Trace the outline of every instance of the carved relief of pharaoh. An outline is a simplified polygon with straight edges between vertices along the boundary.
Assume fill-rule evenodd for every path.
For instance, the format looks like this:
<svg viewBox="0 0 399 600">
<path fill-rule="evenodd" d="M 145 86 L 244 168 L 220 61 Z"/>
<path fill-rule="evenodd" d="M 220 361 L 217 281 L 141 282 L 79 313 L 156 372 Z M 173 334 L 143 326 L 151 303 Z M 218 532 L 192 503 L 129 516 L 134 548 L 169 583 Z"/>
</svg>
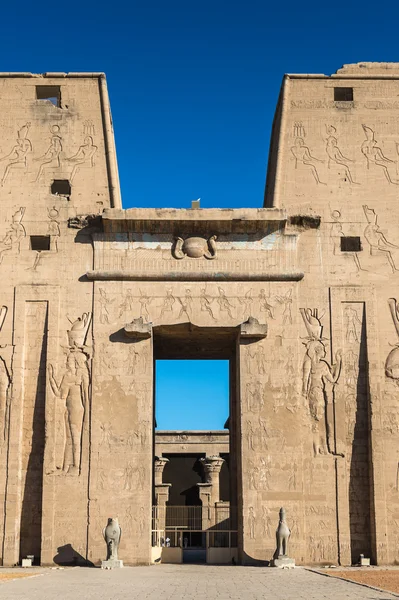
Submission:
<svg viewBox="0 0 399 600">
<path fill-rule="evenodd" d="M 310 416 L 313 420 L 312 426 L 314 455 L 323 454 L 336 454 L 334 435 L 334 388 L 338 381 L 341 372 L 342 356 L 341 351 L 337 351 L 332 366 L 326 361 L 326 351 L 322 335 L 323 327 L 321 323 L 321 317 L 316 309 L 300 309 L 308 335 L 306 345 L 306 352 L 303 363 L 302 385 L 302 394 L 308 400 Z"/>
<path fill-rule="evenodd" d="M 216 258 L 216 242 L 217 236 L 213 235 L 207 239 L 200 237 L 189 237 L 184 240 L 182 237 L 177 237 L 172 248 L 172 255 L 179 260 L 184 258 L 187 256 L 190 258 L 205 258 L 211 260 Z"/>
</svg>

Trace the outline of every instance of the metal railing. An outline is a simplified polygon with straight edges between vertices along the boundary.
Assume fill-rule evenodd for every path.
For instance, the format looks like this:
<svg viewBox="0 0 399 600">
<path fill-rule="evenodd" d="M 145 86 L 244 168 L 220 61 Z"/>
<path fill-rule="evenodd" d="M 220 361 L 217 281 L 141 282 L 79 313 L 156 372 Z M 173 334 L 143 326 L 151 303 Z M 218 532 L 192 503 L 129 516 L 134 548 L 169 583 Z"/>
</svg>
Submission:
<svg viewBox="0 0 399 600">
<path fill-rule="evenodd" d="M 152 530 L 165 529 L 172 529 L 176 528 L 194 531 L 214 530 L 227 531 L 237 529 L 236 510 L 226 505 L 206 507 L 200 506 L 153 506 L 152 519 Z"/>
<path fill-rule="evenodd" d="M 199 547 L 208 548 L 237 548 L 237 530 L 188 530 L 177 528 L 152 530 L 152 547 L 191 548 Z"/>
</svg>

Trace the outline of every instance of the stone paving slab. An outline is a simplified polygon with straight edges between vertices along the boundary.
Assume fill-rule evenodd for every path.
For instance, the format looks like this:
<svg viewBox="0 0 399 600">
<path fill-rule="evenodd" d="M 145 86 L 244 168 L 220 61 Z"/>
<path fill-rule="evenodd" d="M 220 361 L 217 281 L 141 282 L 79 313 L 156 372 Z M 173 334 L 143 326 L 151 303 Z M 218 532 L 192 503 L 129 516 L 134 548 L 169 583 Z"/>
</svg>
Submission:
<svg viewBox="0 0 399 600">
<path fill-rule="evenodd" d="M 382 592 L 349 582 L 326 576 L 300 568 L 289 570 L 282 570 L 269 568 L 191 565 L 161 565 L 150 567 L 124 568 L 120 570 L 106 571 L 98 569 L 71 568 L 63 570 L 40 570 L 37 577 L 13 581 L 0 585 L 0 599 L 11 600 L 76 600 L 80 598 L 87 600 L 237 600 L 396 600 L 399 596 L 388 592 Z"/>
</svg>

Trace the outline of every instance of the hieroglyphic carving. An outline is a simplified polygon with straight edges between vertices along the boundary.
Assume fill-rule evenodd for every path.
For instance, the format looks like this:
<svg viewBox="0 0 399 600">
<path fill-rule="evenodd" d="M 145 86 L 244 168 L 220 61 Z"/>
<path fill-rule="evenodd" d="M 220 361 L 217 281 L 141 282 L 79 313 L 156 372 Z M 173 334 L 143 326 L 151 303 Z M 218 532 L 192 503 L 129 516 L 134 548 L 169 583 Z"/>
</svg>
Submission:
<svg viewBox="0 0 399 600">
<path fill-rule="evenodd" d="M 49 128 L 52 135 L 50 140 L 50 144 L 44 155 L 33 160 L 41 163 L 35 181 L 37 182 L 46 169 L 53 168 L 51 169 L 56 169 L 60 168 L 60 155 L 62 151 L 62 139 L 60 135 L 60 129 L 59 125 L 53 125 Z"/>
<path fill-rule="evenodd" d="M 217 255 L 216 242 L 217 236 L 214 235 L 207 239 L 200 237 L 191 237 L 184 239 L 180 237 L 177 237 L 172 248 L 172 256 L 178 260 L 184 259 L 186 256 L 190 258 L 205 258 L 211 260 L 215 259 Z"/>
<path fill-rule="evenodd" d="M 244 319 L 248 318 L 251 314 L 251 309 L 254 299 L 252 296 L 252 289 L 249 289 L 245 294 L 244 298 L 238 297 L 239 304 L 240 303 L 243 307 L 243 317 Z"/>
<path fill-rule="evenodd" d="M 166 290 L 166 295 L 163 301 L 162 307 L 161 309 L 160 318 L 162 318 L 165 314 L 166 313 L 172 313 L 173 309 L 173 305 L 175 304 L 176 300 L 172 292 L 172 288 L 170 288 Z"/>
<path fill-rule="evenodd" d="M 294 138 L 298 138 L 297 137 L 301 138 L 305 138 L 306 136 L 306 132 L 302 122 L 298 121 L 300 122 L 295 122 L 293 128 L 293 134 Z"/>
<path fill-rule="evenodd" d="M 119 306 L 119 317 L 121 317 L 124 313 L 128 311 L 132 311 L 134 304 L 134 298 L 130 289 L 127 289 L 124 298 L 122 302 Z"/>
<path fill-rule="evenodd" d="M 89 167 L 94 167 L 94 156 L 97 150 L 97 146 L 94 145 L 93 137 L 91 135 L 87 135 L 84 139 L 84 143 L 82 144 L 74 155 L 65 160 L 73 164 L 73 168 L 71 173 L 70 180 L 72 182 L 78 171 L 84 166 Z"/>
<path fill-rule="evenodd" d="M 295 169 L 297 169 L 298 163 L 302 163 L 305 166 L 310 168 L 310 171 L 317 184 L 328 185 L 320 180 L 318 172 L 316 168 L 315 162 L 322 163 L 325 161 L 318 159 L 311 155 L 309 148 L 305 144 L 303 137 L 296 137 L 294 141 L 294 146 L 291 147 L 291 152 L 295 159 Z"/>
<path fill-rule="evenodd" d="M 391 267 L 393 272 L 398 271 L 394 262 L 392 254 L 392 250 L 399 249 L 399 246 L 393 244 L 387 240 L 383 232 L 381 231 L 377 222 L 378 216 L 373 209 L 369 208 L 367 205 L 363 205 L 363 209 L 368 223 L 364 231 L 364 236 L 370 247 L 370 254 L 376 253 L 380 255 L 384 255 L 387 259 Z"/>
<path fill-rule="evenodd" d="M 326 152 L 328 156 L 328 168 L 331 169 L 331 163 L 344 167 L 344 171 L 346 179 L 353 185 L 360 185 L 353 180 L 353 177 L 349 168 L 348 163 L 353 163 L 354 161 L 344 156 L 338 146 L 338 141 L 336 136 L 337 132 L 336 128 L 331 125 L 326 127 L 328 137 L 326 141 Z"/>
<path fill-rule="evenodd" d="M 251 539 L 255 539 L 256 535 L 255 527 L 256 525 L 256 517 L 253 506 L 250 506 L 248 510 L 248 520 L 249 538 Z"/>
<path fill-rule="evenodd" d="M 152 298 L 150 298 L 145 292 L 144 294 L 140 288 L 140 296 L 138 300 L 140 304 L 140 317 L 143 317 L 148 322 L 150 318 L 148 306 L 151 304 Z"/>
<path fill-rule="evenodd" d="M 99 316 L 99 320 L 101 324 L 110 324 L 109 317 L 109 309 L 108 311 L 109 304 L 112 304 L 116 298 L 109 299 L 104 289 L 99 287 L 99 292 L 98 301 L 100 308 Z"/>
<path fill-rule="evenodd" d="M 219 305 L 220 312 L 227 312 L 228 316 L 232 319 L 233 319 L 233 315 L 232 314 L 231 309 L 236 307 L 229 301 L 227 297 L 225 292 L 223 288 L 219 287 L 218 288 L 219 296 L 217 299 L 217 301 Z"/>
<path fill-rule="evenodd" d="M 345 319 L 346 331 L 345 336 L 346 342 L 351 343 L 355 342 L 359 343 L 360 339 L 360 335 L 359 328 L 361 328 L 362 323 L 356 311 L 349 302 L 345 308 Z"/>
<path fill-rule="evenodd" d="M 21 166 L 27 168 L 27 158 L 32 149 L 32 142 L 27 138 L 31 123 L 28 122 L 18 130 L 16 143 L 13 147 L 10 153 L 0 159 L 0 162 L 8 160 L 0 183 L 3 187 L 11 170 L 15 167 Z"/>
<path fill-rule="evenodd" d="M 280 296 L 276 296 L 276 300 L 284 306 L 283 317 L 282 325 L 285 325 L 286 323 L 293 324 L 292 315 L 292 287 L 284 295 Z"/>
<path fill-rule="evenodd" d="M 262 508 L 262 521 L 263 533 L 264 537 L 270 537 L 271 535 L 271 527 L 272 523 L 270 515 L 270 511 L 268 507 L 264 506 Z"/>
<path fill-rule="evenodd" d="M 389 353 L 386 360 L 385 365 L 385 372 L 386 376 L 394 380 L 395 384 L 399 386 L 399 308 L 397 300 L 394 298 L 390 298 L 388 301 L 389 306 L 391 315 L 398 338 L 398 340 L 394 347 Z"/>
<path fill-rule="evenodd" d="M 54 241 L 53 248 L 57 253 L 58 249 L 58 239 L 60 236 L 60 227 L 58 219 L 59 215 L 59 211 L 53 206 L 52 208 L 47 210 L 48 214 L 49 221 L 48 226 L 48 234 L 52 237 Z"/>
<path fill-rule="evenodd" d="M 16 247 L 18 248 L 18 253 L 20 250 L 20 243 L 22 239 L 26 237 L 26 232 L 22 222 L 24 215 L 25 211 L 25 207 L 20 207 L 18 211 L 13 214 L 12 218 L 12 222 L 10 226 L 2 240 L 0 240 L 0 263 L 1 265 L 4 255 L 4 253 L 9 251 Z"/>
<path fill-rule="evenodd" d="M 270 297 L 266 295 L 265 289 L 261 289 L 259 294 L 259 298 L 260 312 L 265 313 L 265 318 L 269 317 L 273 319 L 275 318 L 274 315 L 274 308 L 270 302 Z"/>
<path fill-rule="evenodd" d="M 361 146 L 361 151 L 365 157 L 367 162 L 367 168 L 369 169 L 371 164 L 381 167 L 387 180 L 390 184 L 399 185 L 399 181 L 393 180 L 389 172 L 387 165 L 394 164 L 393 160 L 389 159 L 384 155 L 375 138 L 375 132 L 369 127 L 363 124 L 362 126 L 366 137 L 366 139 Z"/>
<path fill-rule="evenodd" d="M 180 303 L 180 311 L 178 317 L 179 318 L 183 317 L 185 314 L 190 322 L 191 318 L 192 306 L 192 303 L 193 299 L 191 294 L 191 290 L 186 288 L 185 292 L 185 296 L 183 298 L 179 297 L 177 298 L 179 303 Z"/>
<path fill-rule="evenodd" d="M 258 412 L 264 407 L 263 390 L 262 385 L 260 381 L 254 381 L 246 383 L 246 394 L 247 410 L 250 412 Z"/>
<path fill-rule="evenodd" d="M 69 319 L 72 325 L 67 333 L 69 345 L 66 349 L 67 354 L 65 370 L 59 383 L 57 382 L 53 365 L 48 365 L 49 382 L 53 393 L 61 402 L 61 412 L 64 416 L 63 447 L 62 457 L 56 461 L 56 468 L 71 475 L 79 475 L 81 468 L 82 436 L 84 424 L 89 421 L 90 370 L 88 362 L 91 357 L 91 349 L 85 345 L 88 330 L 91 320 L 91 313 L 87 312 L 74 321 Z"/>
<path fill-rule="evenodd" d="M 340 377 L 342 359 L 341 351 L 336 351 L 335 362 L 331 365 L 325 360 L 326 352 L 322 336 L 323 327 L 320 321 L 323 315 L 319 315 L 317 309 L 309 309 L 299 309 L 308 333 L 306 345 L 306 352 L 303 364 L 303 381 L 302 392 L 309 403 L 309 411 L 312 418 L 313 444 L 314 455 L 329 453 L 336 454 L 334 439 L 334 387 Z"/>
<path fill-rule="evenodd" d="M 83 122 L 83 132 L 84 136 L 94 136 L 95 134 L 95 130 L 93 122 L 91 119 L 88 119 Z"/>
<path fill-rule="evenodd" d="M 206 294 L 206 288 L 202 288 L 201 290 L 200 301 L 201 310 L 202 312 L 206 312 L 210 315 L 212 319 L 216 321 L 217 320 L 214 315 L 213 312 L 211 305 L 214 299 L 210 296 Z"/>
</svg>

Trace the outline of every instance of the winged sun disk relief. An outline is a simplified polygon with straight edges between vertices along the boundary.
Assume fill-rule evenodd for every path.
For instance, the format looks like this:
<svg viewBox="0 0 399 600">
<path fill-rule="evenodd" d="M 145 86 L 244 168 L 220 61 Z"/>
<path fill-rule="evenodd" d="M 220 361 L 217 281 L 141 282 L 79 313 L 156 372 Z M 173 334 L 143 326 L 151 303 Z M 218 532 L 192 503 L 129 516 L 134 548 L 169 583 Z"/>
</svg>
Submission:
<svg viewBox="0 0 399 600">
<path fill-rule="evenodd" d="M 176 259 L 181 260 L 187 256 L 191 258 L 200 258 L 204 257 L 209 260 L 212 260 L 216 258 L 216 242 L 217 236 L 213 235 L 207 239 L 200 237 L 190 237 L 185 240 L 181 237 L 177 237 L 172 248 L 172 254 Z"/>
</svg>

